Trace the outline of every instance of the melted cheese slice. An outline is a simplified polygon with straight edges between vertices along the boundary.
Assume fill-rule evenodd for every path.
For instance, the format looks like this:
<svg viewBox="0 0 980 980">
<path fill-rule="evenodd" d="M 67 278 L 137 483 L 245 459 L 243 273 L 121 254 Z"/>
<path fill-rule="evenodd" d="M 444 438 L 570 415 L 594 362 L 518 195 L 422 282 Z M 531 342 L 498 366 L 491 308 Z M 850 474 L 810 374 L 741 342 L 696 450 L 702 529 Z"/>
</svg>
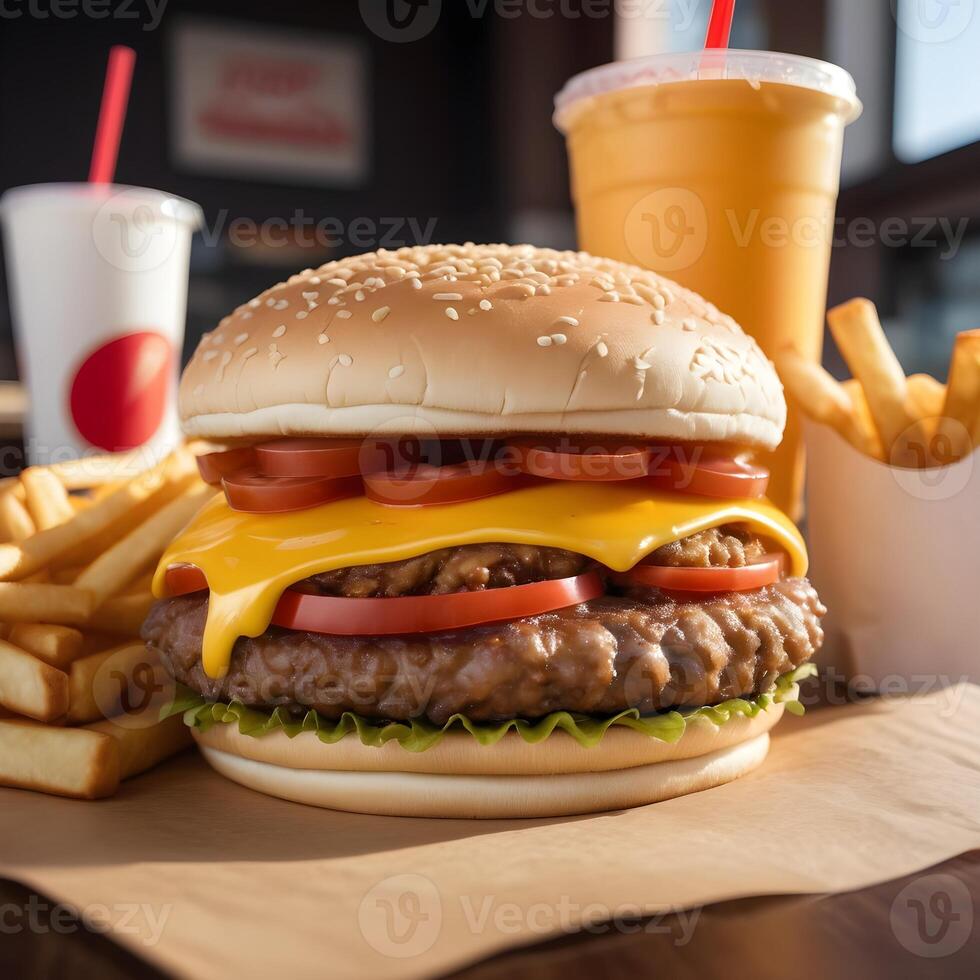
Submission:
<svg viewBox="0 0 980 980">
<path fill-rule="evenodd" d="M 416 508 L 388 507 L 359 496 L 288 514 L 248 514 L 232 511 L 221 497 L 210 502 L 164 553 L 154 581 L 155 595 L 165 596 L 164 572 L 169 565 L 187 562 L 205 573 L 211 593 L 202 654 L 205 673 L 216 678 L 227 672 L 232 646 L 239 636 L 257 637 L 267 629 L 279 597 L 287 587 L 308 576 L 347 566 L 401 560 L 447 546 L 496 542 L 557 547 L 584 554 L 617 571 L 625 571 L 658 547 L 696 532 L 730 522 L 743 522 L 787 551 L 793 574 L 805 575 L 807 559 L 804 543 L 795 526 L 769 500 L 722 500 L 654 492 L 639 481 L 593 483 L 558 481 L 477 501 Z"/>
</svg>

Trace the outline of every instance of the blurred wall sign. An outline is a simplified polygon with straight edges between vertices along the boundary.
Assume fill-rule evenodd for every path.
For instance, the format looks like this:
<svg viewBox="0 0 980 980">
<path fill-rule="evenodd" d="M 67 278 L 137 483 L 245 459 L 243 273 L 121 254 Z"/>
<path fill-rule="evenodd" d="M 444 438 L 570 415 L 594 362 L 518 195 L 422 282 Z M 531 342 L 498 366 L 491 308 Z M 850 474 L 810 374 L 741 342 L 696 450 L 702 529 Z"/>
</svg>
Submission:
<svg viewBox="0 0 980 980">
<path fill-rule="evenodd" d="M 365 53 L 357 41 L 254 27 L 224 26 L 214 22 L 184 19 L 175 26 L 171 58 L 172 142 L 176 164 L 200 172 L 243 175 L 257 178 L 327 186 L 356 184 L 366 180 L 368 163 Z"/>
</svg>

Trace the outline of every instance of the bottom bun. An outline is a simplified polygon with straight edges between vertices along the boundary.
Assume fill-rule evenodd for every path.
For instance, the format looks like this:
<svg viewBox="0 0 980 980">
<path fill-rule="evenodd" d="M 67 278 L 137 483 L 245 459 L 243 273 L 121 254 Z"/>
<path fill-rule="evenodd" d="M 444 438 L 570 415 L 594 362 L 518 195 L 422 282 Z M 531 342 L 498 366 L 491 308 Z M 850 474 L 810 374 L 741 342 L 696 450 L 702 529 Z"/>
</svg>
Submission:
<svg viewBox="0 0 980 980">
<path fill-rule="evenodd" d="M 411 753 L 391 743 L 378 750 L 349 737 L 329 746 L 308 732 L 291 740 L 281 733 L 256 738 L 241 735 L 233 725 L 216 725 L 205 732 L 193 731 L 205 758 L 214 769 L 231 780 L 261 792 L 300 803 L 365 814 L 459 818 L 551 817 L 622 809 L 661 801 L 726 783 L 760 766 L 769 749 L 769 729 L 782 717 L 782 705 L 774 705 L 754 718 L 736 717 L 719 728 L 703 720 L 690 726 L 676 743 L 665 743 L 626 729 L 611 729 L 596 748 L 583 748 L 565 733 L 556 732 L 540 744 L 529 745 L 512 732 L 494 746 L 482 747 L 466 733 L 453 733 L 437 746 L 422 753 Z"/>
</svg>

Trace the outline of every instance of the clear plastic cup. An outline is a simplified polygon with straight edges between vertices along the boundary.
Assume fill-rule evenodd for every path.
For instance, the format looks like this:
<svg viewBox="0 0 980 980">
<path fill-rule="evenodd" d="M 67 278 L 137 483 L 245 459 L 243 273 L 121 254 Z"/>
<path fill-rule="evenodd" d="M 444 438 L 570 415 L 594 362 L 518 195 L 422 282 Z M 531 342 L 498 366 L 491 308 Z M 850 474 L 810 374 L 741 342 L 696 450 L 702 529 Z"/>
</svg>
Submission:
<svg viewBox="0 0 980 980">
<path fill-rule="evenodd" d="M 203 218 L 200 208 L 190 201 L 149 188 L 58 182 L 9 189 L 0 200 L 8 280 L 19 369 L 28 389 L 29 407 L 24 443 L 32 463 L 53 462 L 97 451 L 123 451 L 143 447 L 150 458 L 163 453 L 177 443 L 176 384 L 184 333 L 191 236 Z"/>
<path fill-rule="evenodd" d="M 556 99 L 555 123 L 567 137 L 580 246 L 585 250 L 651 268 L 697 291 L 737 319 L 769 355 L 787 343 L 815 361 L 820 357 L 844 127 L 861 113 L 852 78 L 841 68 L 808 58 L 762 51 L 713 50 L 659 55 L 599 67 L 572 78 Z M 797 416 L 791 411 L 782 447 L 766 460 L 772 471 L 769 496 L 788 513 L 799 515 L 802 489 L 802 442 Z"/>
</svg>

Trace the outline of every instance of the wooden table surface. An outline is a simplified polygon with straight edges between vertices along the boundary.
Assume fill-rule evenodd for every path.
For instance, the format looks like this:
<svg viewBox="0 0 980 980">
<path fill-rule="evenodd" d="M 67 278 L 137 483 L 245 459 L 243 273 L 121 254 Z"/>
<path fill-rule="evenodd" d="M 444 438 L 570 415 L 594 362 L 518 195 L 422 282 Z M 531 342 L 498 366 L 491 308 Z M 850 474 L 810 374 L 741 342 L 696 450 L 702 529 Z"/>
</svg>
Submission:
<svg viewBox="0 0 980 980">
<path fill-rule="evenodd" d="M 762 897 L 725 902 L 666 917 L 625 922 L 617 929 L 597 927 L 595 933 L 581 932 L 496 956 L 453 974 L 454 980 L 587 980 L 609 977 L 642 977 L 654 974 L 674 980 L 704 980 L 723 975 L 727 980 L 783 978 L 802 980 L 840 976 L 874 980 L 913 978 L 973 979 L 980 976 L 980 931 L 975 920 L 980 904 L 980 851 L 975 851 L 914 875 L 858 891 L 830 896 Z M 85 931 L 78 922 L 52 924 L 39 914 L 40 929 L 14 932 L 4 926 L 2 911 L 10 903 L 22 910 L 33 893 L 17 883 L 0 880 L 0 976 L 25 980 L 159 980 L 164 976 L 101 935 Z"/>
</svg>

